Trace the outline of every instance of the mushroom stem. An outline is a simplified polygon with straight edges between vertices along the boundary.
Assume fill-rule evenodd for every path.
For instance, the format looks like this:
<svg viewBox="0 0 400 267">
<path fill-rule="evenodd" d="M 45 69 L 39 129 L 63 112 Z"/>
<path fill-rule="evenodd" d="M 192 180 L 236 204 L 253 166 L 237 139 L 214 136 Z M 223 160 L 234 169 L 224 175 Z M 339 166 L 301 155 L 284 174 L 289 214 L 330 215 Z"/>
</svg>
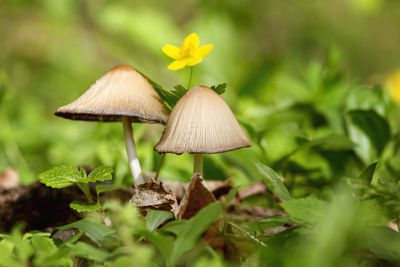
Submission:
<svg viewBox="0 0 400 267">
<path fill-rule="evenodd" d="M 145 183 L 138 158 L 137 156 L 135 144 L 132 132 L 132 127 L 129 118 L 125 117 L 122 118 L 124 133 L 125 141 L 128 158 L 131 171 L 133 177 L 133 181 L 134 185 L 142 184 Z"/>
<path fill-rule="evenodd" d="M 201 154 L 194 154 L 194 167 L 193 172 L 195 173 L 199 173 L 202 177 L 203 175 L 203 155 Z"/>
</svg>

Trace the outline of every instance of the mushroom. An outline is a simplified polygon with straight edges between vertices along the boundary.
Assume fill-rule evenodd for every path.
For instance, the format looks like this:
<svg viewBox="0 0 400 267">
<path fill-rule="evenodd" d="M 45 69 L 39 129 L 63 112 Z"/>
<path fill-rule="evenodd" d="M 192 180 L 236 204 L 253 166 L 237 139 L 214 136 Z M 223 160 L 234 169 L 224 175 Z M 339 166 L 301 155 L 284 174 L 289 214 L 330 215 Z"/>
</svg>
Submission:
<svg viewBox="0 0 400 267">
<path fill-rule="evenodd" d="M 207 154 L 220 153 L 234 150 L 245 147 L 250 147 L 251 143 L 244 131 L 239 124 L 226 102 L 213 90 L 205 86 L 196 86 L 188 91 L 177 103 L 173 109 L 167 123 L 166 127 L 160 140 L 154 149 L 160 153 L 169 153 L 180 154 L 187 152 L 194 155 L 194 173 L 200 173 L 202 176 L 203 164 L 203 154 Z"/>
<path fill-rule="evenodd" d="M 128 158 L 133 178 L 134 184 L 141 184 L 145 182 L 137 155 L 133 136 L 131 123 L 135 122 L 158 123 L 165 124 L 169 115 L 169 110 L 163 103 L 157 92 L 143 76 L 132 67 L 128 65 L 122 64 L 114 67 L 93 84 L 83 95 L 73 102 L 67 105 L 60 107 L 55 113 L 55 115 L 74 120 L 97 121 L 103 121 L 107 122 L 122 121 Z"/>
</svg>

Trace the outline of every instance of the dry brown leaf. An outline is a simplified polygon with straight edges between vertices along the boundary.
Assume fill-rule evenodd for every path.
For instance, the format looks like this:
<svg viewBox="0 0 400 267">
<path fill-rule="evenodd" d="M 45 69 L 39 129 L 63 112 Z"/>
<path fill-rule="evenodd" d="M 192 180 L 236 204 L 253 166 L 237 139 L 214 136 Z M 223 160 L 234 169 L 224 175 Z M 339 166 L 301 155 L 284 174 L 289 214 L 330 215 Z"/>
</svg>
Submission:
<svg viewBox="0 0 400 267">
<path fill-rule="evenodd" d="M 194 216 L 197 212 L 211 203 L 216 201 L 214 196 L 204 184 L 203 180 L 199 174 L 195 173 L 192 178 L 184 198 L 181 203 L 178 217 L 181 219 L 189 219 Z"/>
<path fill-rule="evenodd" d="M 148 210 L 164 210 L 169 211 L 175 214 L 178 206 L 176 198 L 174 194 L 169 190 L 164 187 L 162 182 L 157 182 L 153 179 L 151 179 L 143 184 L 134 187 L 132 201 L 138 208 L 141 214 L 144 216 L 146 215 Z"/>
</svg>

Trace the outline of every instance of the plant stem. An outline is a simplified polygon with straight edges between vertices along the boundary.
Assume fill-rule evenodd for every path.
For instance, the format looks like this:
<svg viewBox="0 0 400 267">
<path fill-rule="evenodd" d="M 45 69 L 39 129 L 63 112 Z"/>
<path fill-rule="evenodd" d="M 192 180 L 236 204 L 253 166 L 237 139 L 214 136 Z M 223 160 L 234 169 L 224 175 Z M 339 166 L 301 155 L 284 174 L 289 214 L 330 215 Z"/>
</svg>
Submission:
<svg viewBox="0 0 400 267">
<path fill-rule="evenodd" d="M 122 118 L 126 149 L 127 151 L 129 164 L 133 178 L 133 181 L 134 185 L 142 184 L 145 183 L 141 169 L 141 167 L 137 156 L 135 144 L 134 139 L 132 132 L 132 127 L 129 118 L 125 117 Z"/>
<path fill-rule="evenodd" d="M 190 69 L 189 79 L 187 88 L 189 91 L 191 83 L 192 79 L 193 70 L 193 66 L 191 66 Z"/>
<path fill-rule="evenodd" d="M 88 200 L 91 205 L 94 202 L 91 195 L 89 184 L 85 183 L 79 183 L 78 181 L 77 185 L 81 190 L 84 194 Z"/>
<path fill-rule="evenodd" d="M 157 181 L 158 178 L 163 164 L 165 159 L 166 153 L 163 153 L 161 157 L 161 159 L 158 166 L 156 174 L 154 178 Z"/>
<path fill-rule="evenodd" d="M 193 172 L 195 173 L 199 173 L 202 177 L 203 175 L 203 155 L 201 154 L 194 154 L 194 167 Z"/>
</svg>

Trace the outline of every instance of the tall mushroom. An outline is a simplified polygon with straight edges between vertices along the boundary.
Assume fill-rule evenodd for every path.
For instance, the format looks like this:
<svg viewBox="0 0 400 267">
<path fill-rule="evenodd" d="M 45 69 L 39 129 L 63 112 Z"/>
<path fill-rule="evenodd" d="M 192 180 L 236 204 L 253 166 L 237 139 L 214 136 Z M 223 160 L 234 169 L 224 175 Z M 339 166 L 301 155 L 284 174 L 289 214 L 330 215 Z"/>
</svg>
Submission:
<svg viewBox="0 0 400 267">
<path fill-rule="evenodd" d="M 251 143 L 244 131 L 239 124 L 226 102 L 213 90 L 205 86 L 196 86 L 188 91 L 178 102 L 172 111 L 162 136 L 155 149 L 158 153 L 172 153 L 180 155 L 185 152 L 194 154 L 194 173 L 200 173 L 202 176 L 203 162 L 203 158 L 202 154 L 210 154 L 230 151 L 245 147 L 250 147 Z"/>
<path fill-rule="evenodd" d="M 74 120 L 97 121 L 113 122 L 114 121 L 122 121 L 128 158 L 134 182 L 134 184 L 141 184 L 145 182 L 142 173 L 139 161 L 137 156 L 135 144 L 133 136 L 131 123 L 135 122 L 158 123 L 165 124 L 169 115 L 169 111 L 155 90 L 145 78 L 132 67 L 128 65 L 122 64 L 114 67 L 93 84 L 83 95 L 73 102 L 67 105 L 60 107 L 55 113 L 55 115 Z"/>
</svg>

